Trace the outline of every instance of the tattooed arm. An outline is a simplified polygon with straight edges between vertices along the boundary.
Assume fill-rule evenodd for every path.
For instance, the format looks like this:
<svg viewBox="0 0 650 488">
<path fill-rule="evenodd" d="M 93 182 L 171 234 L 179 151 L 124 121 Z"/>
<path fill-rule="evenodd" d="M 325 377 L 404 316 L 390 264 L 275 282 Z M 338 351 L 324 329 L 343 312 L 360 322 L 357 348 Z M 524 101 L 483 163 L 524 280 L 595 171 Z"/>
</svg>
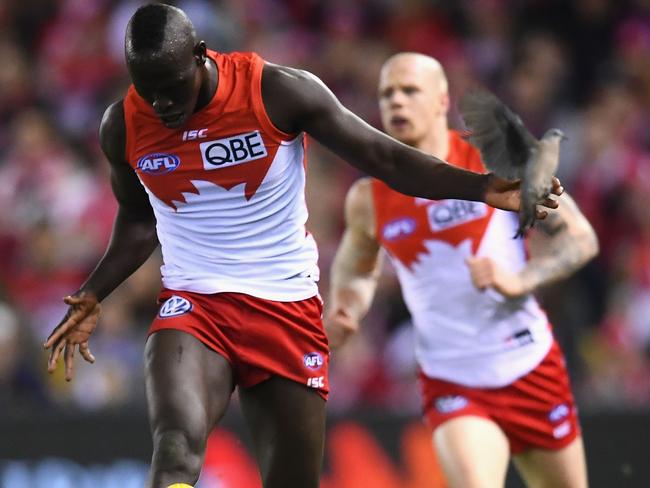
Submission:
<svg viewBox="0 0 650 488">
<path fill-rule="evenodd" d="M 533 235 L 532 240 L 543 238 L 543 245 L 540 250 L 536 250 L 524 270 L 520 274 L 526 290 L 532 291 L 540 287 L 568 277 L 597 255 L 599 249 L 597 237 L 593 229 L 570 196 L 564 194 L 559 198 L 560 202 L 558 209 L 549 212 L 548 221 L 538 221 L 540 231 L 545 236 Z M 536 249 L 533 241 L 532 248 Z"/>
<path fill-rule="evenodd" d="M 558 199 L 560 203 L 558 208 L 550 211 L 546 220 L 536 222 L 537 231 L 531 235 L 531 245 L 532 255 L 526 266 L 517 274 L 502 268 L 488 257 L 472 257 L 467 260 L 474 284 L 480 289 L 491 287 L 505 296 L 514 298 L 533 292 L 539 287 L 544 286 L 568 277 L 598 254 L 598 242 L 594 231 L 571 197 L 565 193 Z"/>
</svg>

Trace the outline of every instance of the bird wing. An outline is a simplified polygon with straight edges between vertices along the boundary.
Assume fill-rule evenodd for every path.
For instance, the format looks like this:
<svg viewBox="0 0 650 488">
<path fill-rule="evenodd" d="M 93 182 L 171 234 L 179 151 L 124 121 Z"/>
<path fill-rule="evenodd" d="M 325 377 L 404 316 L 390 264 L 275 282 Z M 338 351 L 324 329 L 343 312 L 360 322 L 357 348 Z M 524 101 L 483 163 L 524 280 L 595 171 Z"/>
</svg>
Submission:
<svg viewBox="0 0 650 488">
<path fill-rule="evenodd" d="M 480 89 L 474 89 L 467 92 L 463 97 L 459 106 L 462 117 L 470 132 L 469 141 L 479 149 L 484 163 L 486 167 L 500 177 L 511 180 L 521 178 L 532 151 L 536 146 L 538 141 L 526 128 L 518 115 L 513 112 L 494 95 L 486 90 Z"/>
</svg>

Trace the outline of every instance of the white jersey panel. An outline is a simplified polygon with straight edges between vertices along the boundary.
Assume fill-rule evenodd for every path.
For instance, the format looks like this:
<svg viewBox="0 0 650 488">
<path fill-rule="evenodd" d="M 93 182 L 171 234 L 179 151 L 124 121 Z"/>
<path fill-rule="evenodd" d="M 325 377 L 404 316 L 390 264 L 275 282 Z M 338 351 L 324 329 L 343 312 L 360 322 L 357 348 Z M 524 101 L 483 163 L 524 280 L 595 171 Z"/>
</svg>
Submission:
<svg viewBox="0 0 650 488">
<path fill-rule="evenodd" d="M 280 301 L 296 301 L 312 297 L 318 293 L 319 270 L 317 264 L 318 254 L 315 241 L 305 228 L 308 215 L 305 199 L 305 177 L 303 135 L 281 144 L 270 167 L 259 188 L 248 201 L 245 196 L 244 182 L 227 190 L 209 181 L 192 180 L 199 193 L 184 193 L 185 202 L 175 201 L 176 210 L 163 202 L 147 189 L 157 220 L 157 231 L 163 254 L 162 278 L 165 288 L 208 294 L 223 292 L 239 292 L 265 299 Z"/>
<path fill-rule="evenodd" d="M 444 241 L 428 239 L 424 243 L 428 252 L 420 254 L 410 270 L 397 259 L 392 259 L 398 273 L 406 303 L 411 313 L 416 331 L 416 357 L 421 368 L 427 376 L 474 387 L 500 387 L 511 383 L 536 367 L 551 347 L 552 337 L 546 316 L 532 296 L 526 296 L 519 299 L 507 299 L 492 289 L 481 292 L 474 287 L 465 261 L 472 253 L 472 243 L 468 238 L 456 247 Z M 516 214 L 496 210 L 490 220 L 476 255 L 489 256 L 508 269 L 518 271 L 525 265 L 526 258 L 522 240 L 511 239 L 517 229 Z"/>
</svg>

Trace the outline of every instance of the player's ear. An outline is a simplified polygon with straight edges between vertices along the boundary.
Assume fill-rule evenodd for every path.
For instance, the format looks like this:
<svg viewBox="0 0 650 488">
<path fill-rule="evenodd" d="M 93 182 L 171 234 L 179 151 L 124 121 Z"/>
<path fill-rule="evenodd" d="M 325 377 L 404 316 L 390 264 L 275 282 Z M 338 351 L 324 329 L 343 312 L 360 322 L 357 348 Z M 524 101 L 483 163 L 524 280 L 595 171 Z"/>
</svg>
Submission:
<svg viewBox="0 0 650 488">
<path fill-rule="evenodd" d="M 205 41 L 199 41 L 194 47 L 193 53 L 195 59 L 198 66 L 202 66 L 205 62 L 207 57 L 207 50 Z"/>
<path fill-rule="evenodd" d="M 441 111 L 446 114 L 448 113 L 450 106 L 450 98 L 448 92 L 445 92 L 440 95 L 440 103 Z"/>
</svg>

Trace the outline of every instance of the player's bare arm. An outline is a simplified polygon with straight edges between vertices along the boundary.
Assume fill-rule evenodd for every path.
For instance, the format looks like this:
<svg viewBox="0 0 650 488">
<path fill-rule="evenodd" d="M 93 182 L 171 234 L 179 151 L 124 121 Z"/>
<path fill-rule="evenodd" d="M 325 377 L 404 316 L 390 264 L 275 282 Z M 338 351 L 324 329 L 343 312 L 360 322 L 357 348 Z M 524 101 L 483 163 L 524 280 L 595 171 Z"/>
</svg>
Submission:
<svg viewBox="0 0 650 488">
<path fill-rule="evenodd" d="M 532 256 L 525 267 L 517 274 L 502 268 L 489 258 L 483 257 L 469 258 L 468 263 L 474 283 L 480 289 L 492 287 L 504 295 L 510 297 L 518 297 L 532 292 L 539 288 L 568 277 L 584 265 L 598 253 L 598 242 L 595 232 L 570 196 L 565 194 L 560 197 L 561 203 L 557 209 L 549 212 L 549 216 L 536 224 L 537 232 L 531 233 L 531 242 Z"/>
<path fill-rule="evenodd" d="M 366 314 L 371 304 L 376 288 L 382 261 L 379 244 L 375 237 L 374 211 L 372 203 L 370 179 L 366 178 L 357 181 L 349 191 L 346 198 L 345 211 L 346 229 L 332 266 L 331 273 L 330 307 L 324 319 L 330 347 L 334 349 L 341 346 L 351 334 L 357 332 L 361 318 Z"/>
<path fill-rule="evenodd" d="M 88 341 L 97 324 L 100 311 L 99 303 L 146 261 L 158 244 L 156 235 L 154 215 L 146 193 L 133 170 L 125 159 L 125 128 L 122 101 L 112 104 L 106 111 L 100 125 L 100 144 L 110 164 L 112 188 L 119 205 L 110 242 L 105 254 L 87 280 L 78 291 L 63 300 L 69 307 L 66 314 L 47 339 L 45 347 L 51 349 L 48 367 L 50 373 L 54 371 L 61 353 L 64 354 L 66 380 L 70 380 L 73 375 L 75 349 L 78 345 L 82 357 L 89 362 L 94 362 L 94 358 L 90 352 Z"/>
<path fill-rule="evenodd" d="M 344 107 L 324 84 L 315 76 L 305 71 L 266 63 L 263 74 L 262 93 L 265 106 L 272 122 L 280 129 L 290 134 L 305 131 L 346 161 L 370 175 L 382 180 L 401 193 L 431 199 L 452 198 L 485 202 L 492 206 L 506 210 L 517 211 L 520 204 L 519 183 L 500 179 L 493 175 L 477 174 L 456 168 L 439 159 L 399 142 L 375 129 Z M 557 204 L 553 199 L 546 199 L 542 204 L 554 209 Z M 559 181 L 555 179 L 553 192 L 559 195 L 562 191 Z M 539 211 L 538 216 L 542 219 L 546 214 Z"/>
</svg>

